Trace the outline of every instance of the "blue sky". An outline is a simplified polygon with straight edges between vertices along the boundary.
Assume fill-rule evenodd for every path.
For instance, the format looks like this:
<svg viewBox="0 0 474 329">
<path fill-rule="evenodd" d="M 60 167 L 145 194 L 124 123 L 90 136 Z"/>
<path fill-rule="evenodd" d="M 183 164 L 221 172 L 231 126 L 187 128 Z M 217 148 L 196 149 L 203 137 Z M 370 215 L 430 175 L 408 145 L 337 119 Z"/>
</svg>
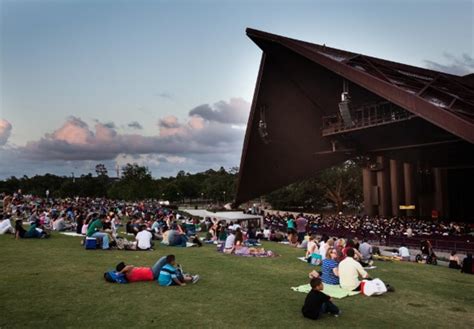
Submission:
<svg viewBox="0 0 474 329">
<path fill-rule="evenodd" d="M 180 169 L 193 172 L 219 166 L 230 167 L 239 164 L 246 120 L 252 96 L 261 52 L 245 35 L 245 28 L 250 27 L 330 46 L 410 64 L 463 74 L 474 71 L 473 57 L 474 1 L 143 1 L 0 1 L 0 177 L 50 172 L 59 174 L 86 173 L 98 162 L 104 162 L 110 169 L 131 160 L 149 166 L 155 176 L 173 175 Z M 219 114 L 239 114 L 227 121 Z"/>
</svg>

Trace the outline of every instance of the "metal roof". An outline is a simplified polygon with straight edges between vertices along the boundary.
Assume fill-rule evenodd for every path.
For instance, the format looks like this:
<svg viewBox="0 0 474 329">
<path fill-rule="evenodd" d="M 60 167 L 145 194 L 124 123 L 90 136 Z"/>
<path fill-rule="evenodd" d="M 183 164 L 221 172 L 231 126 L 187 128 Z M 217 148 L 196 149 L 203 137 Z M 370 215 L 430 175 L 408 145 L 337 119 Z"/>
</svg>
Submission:
<svg viewBox="0 0 474 329">
<path fill-rule="evenodd" d="M 277 43 L 336 73 L 378 95 L 469 142 L 474 144 L 474 90 L 472 74 L 462 77 L 390 61 L 347 51 L 310 43 L 248 28 L 247 35 L 258 44 L 260 39 Z"/>
</svg>

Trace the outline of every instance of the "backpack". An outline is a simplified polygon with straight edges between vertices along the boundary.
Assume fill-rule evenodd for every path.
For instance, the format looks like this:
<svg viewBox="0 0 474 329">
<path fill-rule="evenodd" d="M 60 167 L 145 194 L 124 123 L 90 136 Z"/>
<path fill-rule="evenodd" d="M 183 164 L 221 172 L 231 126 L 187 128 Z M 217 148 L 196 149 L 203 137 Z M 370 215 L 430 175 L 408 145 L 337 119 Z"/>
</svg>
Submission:
<svg viewBox="0 0 474 329">
<path fill-rule="evenodd" d="M 387 292 L 387 288 L 385 284 L 380 279 L 376 278 L 377 279 L 369 280 L 363 280 L 361 283 L 361 292 L 366 296 L 380 295 L 385 293 Z"/>
<path fill-rule="evenodd" d="M 109 271 L 104 273 L 104 278 L 107 282 L 114 283 L 123 283 L 121 284 L 128 283 L 128 282 L 124 274 L 116 272 L 117 271 Z"/>
</svg>

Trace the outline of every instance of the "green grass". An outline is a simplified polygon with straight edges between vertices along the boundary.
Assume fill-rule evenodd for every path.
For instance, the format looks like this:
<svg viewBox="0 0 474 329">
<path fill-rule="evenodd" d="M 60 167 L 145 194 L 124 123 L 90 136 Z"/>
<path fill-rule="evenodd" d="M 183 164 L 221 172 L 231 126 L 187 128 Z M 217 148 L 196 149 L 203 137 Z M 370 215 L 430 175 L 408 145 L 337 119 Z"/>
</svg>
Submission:
<svg viewBox="0 0 474 329">
<path fill-rule="evenodd" d="M 322 326 L 326 328 L 412 328 L 472 328 L 474 321 L 474 277 L 441 267 L 410 263 L 392 263 L 376 262 L 378 268 L 370 272 L 373 277 L 378 277 L 396 287 L 396 292 L 377 297 L 356 296 L 334 301 L 344 313 L 340 318 L 325 317 L 315 322 L 302 317 L 300 311 L 306 294 L 291 291 L 289 287 L 307 283 L 307 273 L 313 268 L 295 258 L 304 252 L 282 245 L 268 243 L 264 246 L 279 253 L 281 257 L 268 259 L 235 257 L 217 253 L 214 246 L 199 248 L 177 248 L 160 246 L 152 252 L 84 250 L 79 243 L 80 239 L 56 234 L 50 240 L 13 240 L 11 236 L 0 236 L 1 257 L 0 290 L 0 328 L 29 327 L 53 327 L 60 328 L 75 327 L 116 328 L 120 327 L 199 328 L 254 328 L 258 327 L 295 328 Z M 173 252 L 186 271 L 201 274 L 201 282 L 184 287 L 160 287 L 155 281 L 122 285 L 106 283 L 102 278 L 103 272 L 121 261 L 138 266 L 150 266 L 161 256 Z"/>
</svg>

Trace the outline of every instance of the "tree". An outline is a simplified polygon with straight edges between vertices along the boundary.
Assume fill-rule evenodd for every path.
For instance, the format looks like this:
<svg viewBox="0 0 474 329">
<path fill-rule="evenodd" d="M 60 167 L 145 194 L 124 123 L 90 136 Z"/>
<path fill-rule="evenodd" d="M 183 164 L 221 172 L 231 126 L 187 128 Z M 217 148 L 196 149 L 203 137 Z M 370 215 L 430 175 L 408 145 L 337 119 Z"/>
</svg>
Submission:
<svg viewBox="0 0 474 329">
<path fill-rule="evenodd" d="M 151 173 L 148 168 L 144 166 L 139 166 L 137 163 L 133 164 L 127 163 L 122 169 L 122 180 L 135 180 L 139 181 L 146 180 L 151 180 L 152 178 Z"/>
<path fill-rule="evenodd" d="M 325 196 L 329 201 L 335 205 L 337 212 L 341 211 L 345 203 L 357 206 L 361 203 L 362 197 L 362 187 L 361 168 L 355 161 L 347 161 L 340 165 L 332 167 L 324 170 L 318 175 L 317 180 L 318 184 L 325 192 Z"/>
<path fill-rule="evenodd" d="M 104 164 L 100 163 L 96 165 L 95 170 L 97 174 L 98 177 L 103 176 L 107 176 L 108 174 L 107 168 L 106 168 Z"/>
</svg>

